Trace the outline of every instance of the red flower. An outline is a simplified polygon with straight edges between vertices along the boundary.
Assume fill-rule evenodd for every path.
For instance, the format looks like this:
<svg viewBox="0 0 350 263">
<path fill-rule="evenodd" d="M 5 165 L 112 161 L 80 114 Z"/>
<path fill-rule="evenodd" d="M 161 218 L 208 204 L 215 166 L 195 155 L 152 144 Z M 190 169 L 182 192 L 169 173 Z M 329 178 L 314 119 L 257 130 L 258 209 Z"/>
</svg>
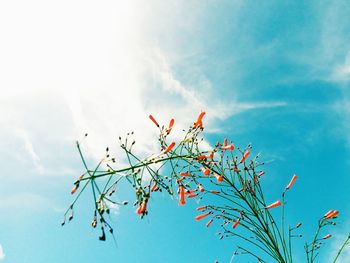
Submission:
<svg viewBox="0 0 350 263">
<path fill-rule="evenodd" d="M 259 176 L 261 176 L 265 174 L 265 172 L 264 171 L 260 171 L 258 175 Z"/>
<path fill-rule="evenodd" d="M 185 198 L 185 194 L 184 187 L 181 185 L 179 188 L 179 201 L 178 205 L 185 205 L 186 203 Z"/>
<path fill-rule="evenodd" d="M 327 220 L 328 219 L 334 218 L 338 216 L 339 212 L 338 210 L 332 210 L 328 211 L 324 216 Z"/>
<path fill-rule="evenodd" d="M 205 112 L 201 112 L 198 117 L 196 123 L 194 124 L 194 128 L 201 127 L 199 128 L 203 128 L 202 120 L 205 114 Z"/>
<path fill-rule="evenodd" d="M 213 219 L 212 219 L 207 222 L 206 227 L 209 227 L 213 221 Z"/>
<path fill-rule="evenodd" d="M 265 207 L 265 209 L 269 209 L 274 208 L 281 205 L 281 203 L 279 200 Z"/>
<path fill-rule="evenodd" d="M 223 180 L 223 176 L 216 173 L 214 173 L 214 175 L 216 178 L 218 183 L 222 182 Z"/>
<path fill-rule="evenodd" d="M 71 190 L 71 194 L 73 194 L 77 191 L 78 187 L 76 186 L 74 186 Z"/>
<path fill-rule="evenodd" d="M 147 208 L 147 202 L 142 202 L 140 206 L 137 208 L 135 212 L 140 215 L 141 214 L 145 213 Z"/>
<path fill-rule="evenodd" d="M 158 123 L 152 115 L 149 115 L 149 117 L 154 124 L 158 127 L 159 127 L 159 124 Z"/>
<path fill-rule="evenodd" d="M 199 215 L 195 217 L 195 221 L 196 219 L 197 221 L 202 219 L 206 217 L 212 213 L 208 212 L 207 213 Z"/>
<path fill-rule="evenodd" d="M 155 182 L 151 189 L 151 192 L 157 191 L 159 189 L 157 184 Z"/>
<path fill-rule="evenodd" d="M 186 177 L 192 177 L 193 175 L 189 173 L 183 172 L 181 172 L 180 175 Z"/>
<path fill-rule="evenodd" d="M 230 151 L 234 150 L 234 145 L 232 144 L 224 146 L 223 146 L 219 149 L 224 150 L 232 150 Z"/>
<path fill-rule="evenodd" d="M 209 176 L 210 172 L 211 172 L 210 169 L 202 167 L 201 170 L 205 176 Z"/>
<path fill-rule="evenodd" d="M 169 125 L 168 129 L 167 130 L 167 134 L 171 134 L 170 133 L 173 127 L 174 123 L 174 119 L 171 119 Z"/>
<path fill-rule="evenodd" d="M 238 218 L 232 226 L 232 228 L 236 228 L 240 222 L 240 218 L 239 220 Z"/>
<path fill-rule="evenodd" d="M 195 189 L 191 189 L 193 190 L 187 190 L 186 189 L 185 194 L 189 195 L 187 194 L 192 194 L 196 192 L 198 190 Z"/>
<path fill-rule="evenodd" d="M 295 176 L 294 174 L 291 180 L 287 186 L 286 185 L 286 190 L 288 190 L 292 187 L 295 182 L 297 178 L 296 174 Z"/>
<path fill-rule="evenodd" d="M 200 192 L 204 192 L 205 189 L 204 188 L 202 185 L 198 184 L 197 186 Z"/>
<path fill-rule="evenodd" d="M 322 239 L 327 239 L 333 236 L 330 234 L 325 235 Z"/>
<path fill-rule="evenodd" d="M 196 210 L 200 211 L 203 210 L 204 210 L 208 207 L 206 206 L 200 206 L 199 208 L 198 206 Z"/>
<path fill-rule="evenodd" d="M 165 149 L 164 154 L 166 154 L 171 151 L 171 149 L 175 146 L 175 142 L 173 142 Z"/>
<path fill-rule="evenodd" d="M 247 149 L 244 154 L 243 155 L 243 156 L 240 161 L 239 163 L 243 163 L 247 158 L 250 154 L 250 153 Z"/>
</svg>

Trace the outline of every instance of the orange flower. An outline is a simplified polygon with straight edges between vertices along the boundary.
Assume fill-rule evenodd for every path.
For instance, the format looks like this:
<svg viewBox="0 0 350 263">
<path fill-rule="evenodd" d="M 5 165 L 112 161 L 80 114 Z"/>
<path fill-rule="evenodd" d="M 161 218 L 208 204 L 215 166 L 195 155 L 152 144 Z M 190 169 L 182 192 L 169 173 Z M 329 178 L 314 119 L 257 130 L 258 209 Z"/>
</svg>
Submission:
<svg viewBox="0 0 350 263">
<path fill-rule="evenodd" d="M 223 176 L 216 173 L 214 173 L 214 175 L 216 178 L 218 183 L 222 182 L 223 180 Z"/>
<path fill-rule="evenodd" d="M 200 192 L 204 192 L 205 189 L 204 188 L 202 185 L 198 184 L 197 186 Z"/>
<path fill-rule="evenodd" d="M 332 210 L 328 212 L 325 216 L 326 219 L 329 219 L 334 218 L 338 216 L 339 212 L 338 210 Z"/>
<path fill-rule="evenodd" d="M 207 222 L 206 227 L 209 227 L 213 221 L 213 219 L 212 219 Z"/>
<path fill-rule="evenodd" d="M 239 163 L 243 163 L 247 158 L 250 154 L 250 153 L 247 149 L 244 154 L 243 155 L 243 156 L 240 161 Z"/>
<path fill-rule="evenodd" d="M 294 174 L 291 180 L 287 186 L 286 185 L 286 190 L 288 190 L 292 187 L 295 182 L 297 178 L 296 174 L 295 176 Z"/>
<path fill-rule="evenodd" d="M 207 212 L 207 213 L 199 215 L 195 217 L 195 221 L 196 219 L 197 221 L 202 219 L 208 216 L 209 214 L 210 216 L 210 212 Z"/>
<path fill-rule="evenodd" d="M 159 127 L 159 124 L 158 123 L 152 115 L 149 115 L 149 117 L 154 124 L 158 127 Z"/>
<path fill-rule="evenodd" d="M 193 190 L 187 190 L 185 191 L 185 195 L 192 194 L 196 192 L 198 190 L 195 189 L 191 189 Z"/>
<path fill-rule="evenodd" d="M 265 209 L 269 209 L 274 208 L 281 205 L 281 203 L 279 200 L 265 207 Z"/>
<path fill-rule="evenodd" d="M 215 194 L 219 194 L 221 192 L 214 190 L 210 190 L 211 193 Z"/>
<path fill-rule="evenodd" d="M 175 146 L 175 142 L 173 142 L 165 149 L 164 154 L 166 154 L 171 151 L 171 149 Z"/>
<path fill-rule="evenodd" d="M 74 194 L 77 190 L 78 188 L 76 184 L 71 190 L 71 194 Z"/>
<path fill-rule="evenodd" d="M 193 175 L 189 173 L 183 172 L 181 172 L 180 175 L 186 177 L 192 177 Z"/>
<path fill-rule="evenodd" d="M 192 194 L 190 194 L 186 197 L 191 198 L 193 198 L 199 195 L 195 193 Z"/>
<path fill-rule="evenodd" d="M 198 117 L 196 123 L 194 124 L 194 128 L 201 127 L 199 128 L 203 128 L 202 121 L 203 118 L 205 114 L 205 112 L 201 112 Z"/>
<path fill-rule="evenodd" d="M 137 208 L 135 212 L 138 214 L 142 214 L 146 212 L 147 206 L 147 202 L 142 202 L 140 206 Z"/>
<path fill-rule="evenodd" d="M 151 192 L 157 191 L 159 189 L 157 184 L 155 182 L 151 189 Z"/>
<path fill-rule="evenodd" d="M 234 150 L 234 145 L 232 144 L 224 146 L 223 146 L 219 149 L 224 150 L 232 150 L 230 151 Z"/>
<path fill-rule="evenodd" d="M 228 139 L 226 137 L 224 140 L 223 146 L 227 146 L 228 144 Z"/>
<path fill-rule="evenodd" d="M 202 167 L 201 170 L 205 176 L 209 176 L 210 172 L 210 169 Z"/>
<path fill-rule="evenodd" d="M 174 119 L 171 119 L 167 130 L 167 134 L 171 134 L 170 133 L 173 127 L 174 123 Z"/>
<path fill-rule="evenodd" d="M 198 206 L 196 210 L 200 211 L 203 210 L 204 210 L 208 207 L 206 206 L 200 206 L 199 208 Z"/>
<path fill-rule="evenodd" d="M 186 203 L 185 198 L 185 194 L 184 187 L 181 185 L 179 188 L 179 201 L 178 205 L 185 205 Z"/>
<path fill-rule="evenodd" d="M 212 151 L 211 153 L 207 155 L 203 155 L 197 156 L 197 160 L 202 160 L 206 159 L 213 158 L 214 154 Z"/>
<path fill-rule="evenodd" d="M 333 236 L 330 234 L 325 235 L 322 239 L 327 239 Z"/>
<path fill-rule="evenodd" d="M 232 228 L 236 228 L 240 222 L 240 218 L 239 220 L 238 218 L 232 226 Z"/>
</svg>

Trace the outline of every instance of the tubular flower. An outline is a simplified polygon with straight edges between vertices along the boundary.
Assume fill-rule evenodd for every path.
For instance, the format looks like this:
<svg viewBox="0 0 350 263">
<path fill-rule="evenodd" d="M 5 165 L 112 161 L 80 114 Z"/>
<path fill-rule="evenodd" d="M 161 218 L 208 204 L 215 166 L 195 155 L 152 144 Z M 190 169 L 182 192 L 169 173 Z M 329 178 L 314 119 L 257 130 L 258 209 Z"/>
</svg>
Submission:
<svg viewBox="0 0 350 263">
<path fill-rule="evenodd" d="M 212 213 L 208 212 L 207 213 L 199 215 L 195 217 L 195 221 L 196 219 L 197 221 L 202 219 L 210 215 Z"/>
<path fill-rule="evenodd" d="M 195 193 L 192 194 L 190 194 L 186 197 L 191 198 L 193 198 L 199 195 Z"/>
<path fill-rule="evenodd" d="M 78 189 L 77 185 L 75 186 L 71 189 L 71 194 L 74 194 L 77 190 Z"/>
<path fill-rule="evenodd" d="M 223 176 L 216 173 L 214 173 L 214 175 L 216 178 L 218 183 L 222 182 L 223 180 Z"/>
<path fill-rule="evenodd" d="M 209 176 L 210 172 L 210 169 L 202 167 L 201 170 L 205 176 Z"/>
<path fill-rule="evenodd" d="M 203 160 L 213 158 L 214 154 L 212 151 L 211 153 L 207 155 L 203 155 L 197 156 L 197 160 Z"/>
<path fill-rule="evenodd" d="M 175 146 L 175 142 L 173 142 L 165 149 L 164 154 L 166 154 L 171 151 L 174 146 Z"/>
<path fill-rule="evenodd" d="M 224 140 L 223 146 L 227 146 L 228 144 L 228 139 L 226 137 Z"/>
<path fill-rule="evenodd" d="M 325 216 L 326 219 L 329 219 L 334 218 L 338 216 L 339 212 L 338 210 L 330 210 Z"/>
<path fill-rule="evenodd" d="M 327 239 L 333 236 L 330 234 L 325 235 L 322 239 Z"/>
<path fill-rule="evenodd" d="M 260 171 L 258 175 L 259 177 L 264 175 L 266 173 L 264 171 Z"/>
<path fill-rule="evenodd" d="M 251 153 L 247 150 L 246 150 L 243 155 L 239 163 L 243 163 L 247 158 L 250 154 Z"/>
<path fill-rule="evenodd" d="M 157 191 L 159 188 L 157 184 L 155 182 L 151 189 L 151 192 Z"/>
<path fill-rule="evenodd" d="M 198 190 L 195 189 L 191 189 L 193 190 L 189 190 L 185 191 L 185 195 L 192 194 L 196 192 Z"/>
<path fill-rule="evenodd" d="M 204 192 L 205 189 L 204 188 L 202 185 L 198 184 L 197 186 L 200 192 Z"/>
<path fill-rule="evenodd" d="M 224 150 L 232 150 L 230 151 L 234 150 L 234 145 L 232 144 L 224 146 L 223 146 L 219 149 Z"/>
<path fill-rule="evenodd" d="M 199 128 L 203 128 L 202 121 L 203 118 L 205 114 L 205 112 L 201 112 L 198 117 L 196 123 L 194 124 L 194 128 L 201 127 Z"/>
<path fill-rule="evenodd" d="M 149 117 L 154 124 L 158 127 L 159 127 L 159 124 L 158 123 L 152 115 L 149 115 Z"/>
<path fill-rule="evenodd" d="M 211 193 L 215 194 L 219 194 L 221 192 L 214 190 L 210 190 Z"/>
<path fill-rule="evenodd" d="M 269 209 L 274 208 L 281 205 L 281 203 L 279 200 L 265 207 L 265 209 Z"/>
<path fill-rule="evenodd" d="M 240 222 L 240 218 L 239 220 L 238 218 L 232 226 L 232 228 L 236 228 Z"/>
<path fill-rule="evenodd" d="M 174 123 L 174 119 L 171 119 L 169 125 L 169 126 L 167 130 L 167 134 L 169 135 L 173 127 Z"/>
<path fill-rule="evenodd" d="M 286 190 L 288 190 L 292 187 L 295 182 L 297 178 L 296 174 L 295 176 L 294 174 L 291 180 L 287 186 L 286 185 Z"/>
<path fill-rule="evenodd" d="M 180 175 L 186 177 L 192 177 L 193 175 L 189 173 L 183 172 L 181 172 Z"/>
<path fill-rule="evenodd" d="M 181 185 L 179 188 L 179 201 L 178 205 L 185 205 L 186 203 L 185 198 L 185 194 L 184 187 Z"/>
<path fill-rule="evenodd" d="M 213 220 L 214 219 L 212 219 L 208 221 L 206 225 L 206 227 L 208 227 L 212 224 Z"/>
<path fill-rule="evenodd" d="M 135 212 L 140 215 L 141 214 L 145 213 L 147 208 L 147 202 L 142 202 L 140 206 L 137 208 Z"/>
<path fill-rule="evenodd" d="M 196 210 L 199 211 L 204 210 L 208 207 L 206 206 L 200 206 L 199 208 L 198 206 Z"/>
</svg>

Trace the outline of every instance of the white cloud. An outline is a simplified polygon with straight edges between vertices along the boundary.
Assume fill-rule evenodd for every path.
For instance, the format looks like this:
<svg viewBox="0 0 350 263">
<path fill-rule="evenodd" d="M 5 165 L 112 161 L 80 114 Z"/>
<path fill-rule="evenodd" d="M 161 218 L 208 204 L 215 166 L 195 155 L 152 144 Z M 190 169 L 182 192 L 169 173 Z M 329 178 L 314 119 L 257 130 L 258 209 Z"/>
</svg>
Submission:
<svg viewBox="0 0 350 263">
<path fill-rule="evenodd" d="M 31 159 L 34 166 L 37 172 L 37 173 L 42 174 L 44 173 L 44 169 L 41 163 L 40 157 L 39 157 L 34 149 L 33 145 L 26 131 L 21 129 L 16 129 L 16 127 L 13 131 L 13 135 L 14 134 L 20 138 L 23 142 L 24 145 L 23 145 L 26 152 Z"/>
<path fill-rule="evenodd" d="M 5 254 L 2 246 L 0 243 L 0 259 L 1 261 L 4 260 L 5 256 Z"/>
<path fill-rule="evenodd" d="M 330 245 L 330 250 L 329 254 L 327 258 L 333 260 L 337 254 L 339 250 L 343 244 L 347 237 L 346 235 L 342 234 L 338 235 L 336 235 L 333 239 Z M 342 252 L 339 257 L 337 261 L 338 262 L 350 262 L 350 246 L 348 245 L 347 245 Z"/>
<path fill-rule="evenodd" d="M 98 5 L 81 1 L 62 1 L 58 4 L 37 0 L 30 3 L 22 1 L 20 10 L 15 2 L 0 2 L 0 33 L 6 41 L 0 42 L 0 70 L 3 74 L 0 83 L 1 90 L 0 107 L 2 114 L 0 122 L 11 128 L 22 140 L 27 156 L 31 159 L 38 173 L 47 173 L 53 160 L 64 161 L 61 145 L 74 147 L 72 143 L 75 139 L 80 139 L 85 132 L 90 133 L 84 145 L 90 157 L 97 159 L 101 157 L 107 144 L 112 147 L 118 136 L 132 130 L 136 132 L 137 147 L 140 152 L 158 151 L 155 130 L 148 119 L 148 113 L 153 113 L 160 122 L 167 124 L 171 116 L 176 119 L 174 136 L 180 136 L 176 132 L 192 123 L 201 110 L 205 110 L 208 130 L 214 130 L 213 119 L 223 119 L 246 110 L 264 107 L 284 106 L 284 102 L 266 103 L 239 103 L 236 98 L 225 99 L 216 94 L 215 86 L 208 78 L 191 87 L 184 85 L 174 74 L 168 54 L 162 50 L 161 43 L 155 42 L 149 30 L 145 30 L 144 24 L 150 23 L 157 14 L 152 13 L 143 1 L 108 1 Z"/>
</svg>

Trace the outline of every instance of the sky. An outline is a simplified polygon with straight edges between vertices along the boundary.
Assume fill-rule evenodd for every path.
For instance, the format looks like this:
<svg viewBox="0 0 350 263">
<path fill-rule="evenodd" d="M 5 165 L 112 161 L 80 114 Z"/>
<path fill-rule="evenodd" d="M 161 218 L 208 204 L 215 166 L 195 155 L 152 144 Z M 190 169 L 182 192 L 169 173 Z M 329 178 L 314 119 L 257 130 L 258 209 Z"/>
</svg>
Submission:
<svg viewBox="0 0 350 263">
<path fill-rule="evenodd" d="M 112 218 L 116 233 L 116 244 L 110 239 L 106 242 L 98 241 L 99 232 L 90 227 L 92 212 L 90 194 L 83 196 L 72 222 L 64 227 L 59 226 L 64 212 L 72 200 L 70 192 L 73 183 L 84 170 L 74 143 L 89 132 L 84 151 L 92 167 L 101 158 L 106 147 L 117 148 L 116 137 L 134 130 L 139 153 L 157 152 L 156 133 L 148 118 L 150 112 L 163 124 L 172 118 L 176 119 L 176 133 L 192 124 L 201 110 L 205 110 L 205 136 L 209 145 L 228 136 L 238 146 L 253 145 L 255 154 L 259 153 L 268 163 L 263 181 L 267 200 L 275 200 L 294 173 L 299 177 L 288 197 L 287 214 L 290 223 L 303 222 L 302 234 L 309 236 L 315 231 L 317 219 L 330 209 L 338 209 L 340 213 L 337 226 L 328 230 L 333 234 L 326 249 L 319 256 L 319 262 L 326 262 L 350 230 L 350 206 L 348 201 L 350 152 L 350 2 L 345 0 L 331 1 L 238 1 L 78 1 L 5 1 L 0 2 L 0 243 L 0 262 L 18 263 L 27 262 L 124 262 L 250 262 L 249 257 L 231 257 L 239 241 L 234 239 L 218 240 L 215 227 L 207 230 L 202 223 L 194 221 L 196 203 L 181 208 L 166 195 L 152 199 L 150 216 L 144 220 L 137 218 L 131 205 L 115 209 Z M 296 262 L 303 262 L 303 240 L 295 248 Z M 127 189 L 120 189 L 116 196 L 121 200 L 134 198 Z M 341 262 L 350 262 L 350 247 L 345 252 Z"/>
</svg>

